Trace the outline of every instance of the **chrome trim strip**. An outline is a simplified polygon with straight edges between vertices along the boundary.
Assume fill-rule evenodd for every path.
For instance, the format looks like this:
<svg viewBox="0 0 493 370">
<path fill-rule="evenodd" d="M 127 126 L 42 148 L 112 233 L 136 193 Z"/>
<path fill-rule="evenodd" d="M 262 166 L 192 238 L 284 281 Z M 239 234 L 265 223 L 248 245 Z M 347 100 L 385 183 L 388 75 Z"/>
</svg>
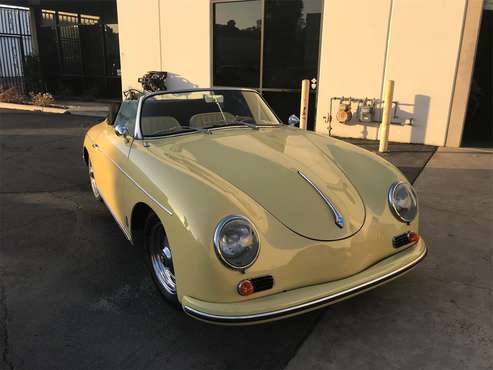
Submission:
<svg viewBox="0 0 493 370">
<path fill-rule="evenodd" d="M 206 134 L 206 132 L 200 131 L 181 131 L 183 132 L 172 133 L 164 135 L 152 137 L 146 137 L 144 142 L 151 142 L 154 140 L 160 140 L 179 136 L 195 134 Z M 212 127 L 206 130 L 210 131 L 209 134 L 211 134 L 216 131 L 222 130 L 233 129 L 252 129 L 251 127 L 239 124 L 229 124 L 228 126 L 216 127 Z M 256 128 L 260 129 L 261 128 L 274 128 L 287 127 L 280 123 L 278 124 L 256 125 Z"/>
<path fill-rule="evenodd" d="M 97 149 L 117 167 L 127 178 L 131 181 L 145 194 L 157 205 L 167 213 L 170 215 L 174 214 L 170 210 L 160 203 L 150 194 L 135 180 L 124 170 L 108 155 L 100 148 Z"/>
<path fill-rule="evenodd" d="M 396 270 L 395 270 L 375 279 L 366 282 L 343 291 L 321 298 L 291 307 L 257 314 L 233 316 L 225 315 L 216 315 L 197 310 L 188 306 L 184 305 L 183 309 L 186 313 L 203 320 L 226 323 L 239 323 L 261 321 L 271 319 L 314 308 L 320 306 L 356 293 L 393 278 L 403 273 L 412 268 L 422 260 L 423 260 L 427 253 L 426 245 L 423 253 L 414 260 Z"/>
<path fill-rule="evenodd" d="M 143 102 L 143 96 L 139 97 L 139 98 L 136 115 L 136 119 L 134 131 L 134 138 L 139 140 L 143 139 L 143 136 L 140 127 L 141 117 L 141 113 Z"/>
<path fill-rule="evenodd" d="M 312 186 L 325 202 L 332 212 L 334 217 L 335 224 L 340 228 L 343 228 L 345 223 L 343 216 L 331 200 L 304 174 L 303 174 L 301 170 L 298 170 L 298 174 L 304 179 Z"/>
</svg>

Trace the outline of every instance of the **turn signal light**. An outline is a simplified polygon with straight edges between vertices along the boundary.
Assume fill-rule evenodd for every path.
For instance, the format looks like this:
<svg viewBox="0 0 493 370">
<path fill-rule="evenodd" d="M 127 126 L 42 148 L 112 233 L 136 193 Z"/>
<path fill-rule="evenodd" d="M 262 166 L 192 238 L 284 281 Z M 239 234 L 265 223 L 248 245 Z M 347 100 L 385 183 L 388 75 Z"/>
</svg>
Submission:
<svg viewBox="0 0 493 370">
<path fill-rule="evenodd" d="M 418 234 L 414 232 L 410 232 L 409 231 L 408 236 L 409 243 L 414 243 L 418 241 L 419 241 L 420 237 L 419 234 Z"/>
<path fill-rule="evenodd" d="M 410 231 L 407 232 L 394 237 L 393 240 L 393 247 L 395 248 L 399 248 L 413 244 L 414 244 L 420 240 L 420 237 L 418 233 Z"/>
<path fill-rule="evenodd" d="M 248 280 L 243 280 L 238 284 L 237 289 L 238 293 L 243 296 L 247 296 L 252 294 L 253 292 L 254 294 L 254 287 L 251 281 L 247 279 Z"/>
</svg>

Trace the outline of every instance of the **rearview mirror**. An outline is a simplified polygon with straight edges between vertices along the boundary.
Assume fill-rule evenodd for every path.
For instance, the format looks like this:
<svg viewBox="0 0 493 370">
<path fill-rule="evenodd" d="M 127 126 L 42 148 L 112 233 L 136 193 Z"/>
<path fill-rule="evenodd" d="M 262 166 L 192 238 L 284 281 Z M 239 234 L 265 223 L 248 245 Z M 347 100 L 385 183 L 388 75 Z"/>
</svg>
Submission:
<svg viewBox="0 0 493 370">
<path fill-rule="evenodd" d="M 293 114 L 289 116 L 288 120 L 288 124 L 291 126 L 296 127 L 294 126 L 299 126 L 300 122 L 300 119 L 295 115 Z"/>
<path fill-rule="evenodd" d="M 224 96 L 222 95 L 208 95 L 204 94 L 204 99 L 206 103 L 217 103 L 221 104 L 224 103 Z"/>
</svg>

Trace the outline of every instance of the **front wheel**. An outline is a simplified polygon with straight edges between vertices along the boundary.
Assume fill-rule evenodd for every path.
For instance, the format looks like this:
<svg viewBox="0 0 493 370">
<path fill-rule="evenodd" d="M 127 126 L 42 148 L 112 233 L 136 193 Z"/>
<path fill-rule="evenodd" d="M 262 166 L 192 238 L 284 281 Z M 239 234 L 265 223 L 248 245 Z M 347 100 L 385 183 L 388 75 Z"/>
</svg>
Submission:
<svg viewBox="0 0 493 370">
<path fill-rule="evenodd" d="M 156 215 L 152 214 L 147 219 L 145 227 L 145 236 L 148 262 L 153 280 L 162 294 L 168 302 L 177 307 L 178 305 L 176 282 L 173 264 L 172 254 L 164 228 L 162 224 Z"/>
</svg>

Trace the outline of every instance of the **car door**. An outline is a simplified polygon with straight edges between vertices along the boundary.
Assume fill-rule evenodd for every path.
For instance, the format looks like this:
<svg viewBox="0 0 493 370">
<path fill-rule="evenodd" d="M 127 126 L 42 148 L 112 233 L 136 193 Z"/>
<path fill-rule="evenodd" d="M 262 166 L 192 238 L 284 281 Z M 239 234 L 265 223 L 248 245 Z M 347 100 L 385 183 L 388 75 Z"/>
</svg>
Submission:
<svg viewBox="0 0 493 370">
<path fill-rule="evenodd" d="M 125 194 L 123 190 L 127 181 L 127 173 L 125 169 L 128 165 L 128 158 L 133 139 L 137 109 L 137 101 L 133 100 L 122 102 L 121 106 L 113 124 L 114 125 L 106 125 L 97 139 L 97 147 L 100 154 L 99 156 L 101 164 L 97 169 L 97 184 L 104 201 L 123 230 L 124 232 L 128 233 L 128 222 L 125 212 Z M 126 134 L 122 134 L 125 130 Z"/>
</svg>

